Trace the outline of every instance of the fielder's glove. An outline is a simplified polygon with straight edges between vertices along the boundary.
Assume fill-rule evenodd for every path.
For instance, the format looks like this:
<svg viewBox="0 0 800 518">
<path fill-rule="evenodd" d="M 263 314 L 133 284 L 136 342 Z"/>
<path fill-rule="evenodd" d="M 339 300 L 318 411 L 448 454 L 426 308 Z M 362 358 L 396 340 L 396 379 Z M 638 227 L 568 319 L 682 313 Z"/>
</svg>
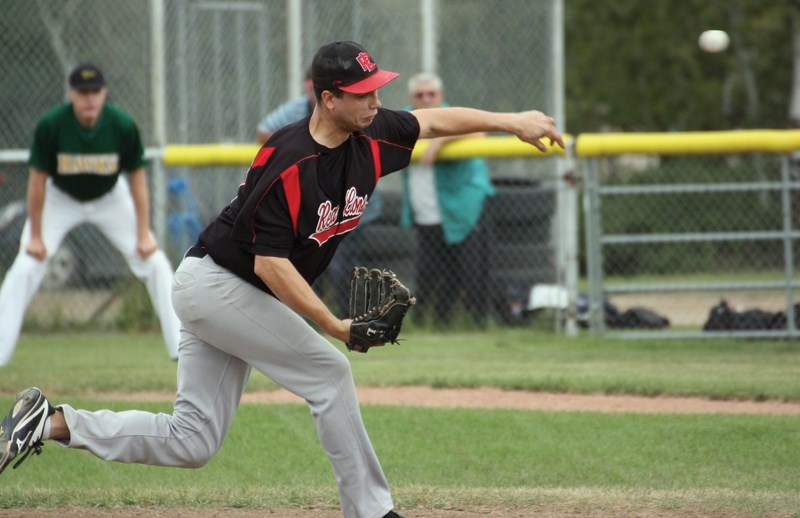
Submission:
<svg viewBox="0 0 800 518">
<path fill-rule="evenodd" d="M 402 284 L 394 273 L 388 270 L 368 269 L 364 267 L 355 267 L 351 273 L 350 284 L 349 317 L 353 320 L 350 329 L 350 340 L 346 345 L 349 350 L 365 353 L 372 347 L 381 346 L 388 342 L 397 343 L 402 323 L 407 311 L 416 301 L 407 287 Z"/>
</svg>

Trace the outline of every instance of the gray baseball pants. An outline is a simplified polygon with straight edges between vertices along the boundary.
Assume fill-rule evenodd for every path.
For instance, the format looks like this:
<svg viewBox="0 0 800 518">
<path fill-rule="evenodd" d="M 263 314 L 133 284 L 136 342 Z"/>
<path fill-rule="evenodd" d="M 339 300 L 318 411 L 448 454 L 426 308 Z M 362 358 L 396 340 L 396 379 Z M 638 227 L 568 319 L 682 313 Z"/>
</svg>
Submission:
<svg viewBox="0 0 800 518">
<path fill-rule="evenodd" d="M 293 393 L 305 399 L 310 409 L 322 444 L 332 464 L 339 491 L 343 514 L 347 517 L 379 518 L 392 509 L 393 504 L 387 482 L 362 421 L 349 360 L 297 314 L 275 298 L 250 285 L 206 256 L 202 258 L 185 257 L 174 276 L 172 297 L 175 310 L 182 322 L 178 367 L 178 387 L 173 415 L 137 411 L 113 412 L 106 410 L 91 412 L 61 405 L 71 434 L 68 447 L 86 449 L 103 460 L 154 465 L 198 468 L 206 464 L 221 447 L 235 414 L 252 367 Z"/>
</svg>

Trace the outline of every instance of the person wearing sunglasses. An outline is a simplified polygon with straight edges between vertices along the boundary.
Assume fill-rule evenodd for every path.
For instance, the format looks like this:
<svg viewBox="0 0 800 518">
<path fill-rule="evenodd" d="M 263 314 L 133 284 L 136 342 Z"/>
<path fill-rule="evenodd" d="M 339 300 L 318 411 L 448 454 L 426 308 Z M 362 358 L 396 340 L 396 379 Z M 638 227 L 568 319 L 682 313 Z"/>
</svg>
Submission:
<svg viewBox="0 0 800 518">
<path fill-rule="evenodd" d="M 442 137 L 426 140 L 427 144 L 419 160 L 402 172 L 403 196 L 401 225 L 415 228 L 418 242 L 418 252 L 416 258 L 416 291 L 418 303 L 411 317 L 419 323 L 428 317 L 436 325 L 447 326 L 453 317 L 453 308 L 460 295 L 457 291 L 464 283 L 460 279 L 471 279 L 463 306 L 477 325 L 485 326 L 487 312 L 484 282 L 486 278 L 486 242 L 480 227 L 481 216 L 485 199 L 495 194 L 486 162 L 479 158 L 447 161 L 438 161 L 438 155 L 443 145 L 462 138 L 482 136 L 483 132 L 466 135 Z M 442 79 L 437 75 L 429 72 L 419 72 L 408 81 L 408 89 L 412 110 L 445 107 Z"/>
</svg>

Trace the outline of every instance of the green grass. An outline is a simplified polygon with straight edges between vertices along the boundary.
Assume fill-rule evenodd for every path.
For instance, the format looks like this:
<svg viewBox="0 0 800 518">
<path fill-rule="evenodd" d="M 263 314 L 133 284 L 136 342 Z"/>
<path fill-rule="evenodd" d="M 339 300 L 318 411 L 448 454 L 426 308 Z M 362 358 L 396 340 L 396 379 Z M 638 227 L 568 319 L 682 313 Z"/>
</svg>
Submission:
<svg viewBox="0 0 800 518">
<path fill-rule="evenodd" d="M 421 505 L 427 497 L 413 488 L 425 487 L 441 495 L 454 488 L 468 504 L 480 504 L 481 492 L 490 489 L 500 495 L 516 495 L 517 505 L 534 503 L 540 493 L 553 494 L 566 491 L 623 492 L 631 494 L 705 494 L 769 495 L 769 504 L 750 501 L 749 506 L 763 509 L 777 498 L 800 507 L 796 469 L 800 462 L 798 418 L 783 416 L 736 416 L 654 415 L 457 410 L 365 406 L 364 417 L 389 480 L 406 495 L 405 505 Z M 298 405 L 259 406 L 243 404 L 222 451 L 206 467 L 195 471 L 101 462 L 85 452 L 67 450 L 48 444 L 42 456 L 28 459 L 21 469 L 4 474 L 0 495 L 0 508 L 27 506 L 33 500 L 40 506 L 75 505 L 185 505 L 234 506 L 336 505 L 333 478 L 306 408 Z M 73 403 L 86 408 L 131 409 L 131 403 L 100 403 L 78 399 Z M 134 407 L 156 411 L 169 411 L 169 404 L 137 403 Z"/>
<path fill-rule="evenodd" d="M 431 508 L 477 506 L 517 509 L 515 516 L 540 511 L 566 515 L 604 510 L 607 517 L 633 509 L 671 513 L 658 516 L 702 515 L 729 516 L 800 516 L 800 417 L 794 416 L 746 415 L 658 415 L 386 407 L 369 405 L 361 410 L 400 507 Z M 403 344 L 363 354 L 349 353 L 358 383 L 373 385 L 420 384 L 449 387 L 486 385 L 533 390 L 651 394 L 689 394 L 720 398 L 800 400 L 800 344 L 780 341 L 621 341 L 558 337 L 522 329 L 463 334 L 406 333 Z M 336 507 L 338 502 L 331 469 L 320 446 L 307 408 L 299 405 L 242 405 L 221 452 L 205 467 L 196 471 L 101 462 L 90 454 L 46 444 L 43 456 L 29 458 L 19 470 L 9 470 L 1 476 L 0 509 L 68 505 L 110 506 L 133 505 L 270 508 L 285 506 Z M 157 335 L 79 334 L 61 336 L 25 335 L 10 365 L 0 371 L 0 405 L 9 405 L 17 389 L 38 384 L 57 401 L 83 408 L 139 409 L 170 412 L 171 402 L 139 403 L 92 400 L 93 392 L 175 390 L 175 369 Z M 274 389 L 272 382 L 257 374 L 252 376 L 248 390 Z"/>
<path fill-rule="evenodd" d="M 596 339 L 583 336 L 575 339 L 522 329 L 507 329 L 465 334 L 435 334 L 418 331 L 405 333 L 401 345 L 385 347 L 366 354 L 348 353 L 358 383 L 364 385 L 427 385 L 439 387 L 466 387 L 491 386 L 512 389 L 583 393 L 620 393 L 646 395 L 687 395 L 726 399 L 775 399 L 800 401 L 800 343 L 790 341 L 742 340 L 649 340 L 645 341 Z M 10 366 L 0 370 L 0 394 L 13 394 L 26 385 L 41 385 L 51 393 L 78 394 L 93 391 L 175 391 L 175 364 L 166 360 L 166 352 L 157 334 L 78 334 L 73 335 L 26 335 L 20 343 Z M 248 390 L 274 389 L 275 385 L 263 376 L 253 375 Z"/>
</svg>

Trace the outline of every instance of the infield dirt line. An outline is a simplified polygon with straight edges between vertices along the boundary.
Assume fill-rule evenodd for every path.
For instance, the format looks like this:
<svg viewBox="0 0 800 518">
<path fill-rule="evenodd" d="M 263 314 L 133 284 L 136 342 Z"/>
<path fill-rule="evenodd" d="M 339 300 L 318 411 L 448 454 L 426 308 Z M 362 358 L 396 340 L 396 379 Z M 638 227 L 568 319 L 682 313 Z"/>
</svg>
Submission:
<svg viewBox="0 0 800 518">
<path fill-rule="evenodd" d="M 504 390 L 495 388 L 478 388 L 442 389 L 422 386 L 370 387 L 357 387 L 359 401 L 364 405 L 383 405 L 446 408 L 518 409 L 523 410 L 653 413 L 703 414 L 708 413 L 733 414 L 773 414 L 800 415 L 800 402 L 764 401 L 714 400 L 700 398 L 659 396 L 655 397 L 597 394 L 571 394 Z M 88 392 L 82 394 L 93 399 L 120 401 L 168 401 L 174 399 L 174 394 L 163 392 L 136 392 L 132 393 L 110 392 L 98 393 Z M 280 389 L 272 391 L 246 392 L 241 400 L 245 403 L 274 404 L 304 404 L 303 399 L 285 390 Z M 58 403 L 56 395 L 52 403 Z"/>
</svg>

